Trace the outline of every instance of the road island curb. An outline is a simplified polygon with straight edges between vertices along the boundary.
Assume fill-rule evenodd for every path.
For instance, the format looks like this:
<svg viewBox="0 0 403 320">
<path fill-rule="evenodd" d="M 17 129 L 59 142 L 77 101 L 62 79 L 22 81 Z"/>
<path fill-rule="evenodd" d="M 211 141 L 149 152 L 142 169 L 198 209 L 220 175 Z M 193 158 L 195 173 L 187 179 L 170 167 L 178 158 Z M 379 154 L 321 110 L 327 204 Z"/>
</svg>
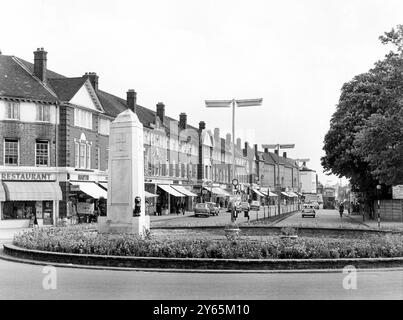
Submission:
<svg viewBox="0 0 403 320">
<path fill-rule="evenodd" d="M 358 269 L 395 268 L 399 268 L 403 267 L 403 257 L 387 258 L 351 258 L 329 259 L 225 259 L 203 258 L 175 258 L 153 257 L 111 256 L 102 255 L 66 253 L 43 251 L 27 249 L 16 246 L 12 244 L 3 244 L 5 254 L 15 258 L 27 260 L 61 264 L 67 264 L 87 266 L 118 268 L 149 269 L 174 269 L 178 271 L 195 270 L 221 270 L 225 271 L 236 270 L 252 271 L 279 270 L 333 269 L 341 269 L 349 265 L 353 266 Z"/>
</svg>

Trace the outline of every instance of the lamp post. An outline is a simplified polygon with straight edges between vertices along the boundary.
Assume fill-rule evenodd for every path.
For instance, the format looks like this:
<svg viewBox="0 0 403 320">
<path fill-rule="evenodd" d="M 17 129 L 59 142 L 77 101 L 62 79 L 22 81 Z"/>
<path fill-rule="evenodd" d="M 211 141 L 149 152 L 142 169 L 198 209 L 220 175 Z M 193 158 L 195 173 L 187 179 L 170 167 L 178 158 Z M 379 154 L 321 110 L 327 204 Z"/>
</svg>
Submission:
<svg viewBox="0 0 403 320">
<path fill-rule="evenodd" d="M 205 106 L 211 108 L 228 108 L 232 106 L 232 177 L 228 180 L 234 179 L 235 177 L 235 120 L 235 107 L 244 107 L 261 106 L 263 101 L 262 97 L 257 99 L 248 99 L 238 100 L 234 99 L 230 100 L 205 100 Z"/>
<path fill-rule="evenodd" d="M 377 191 L 377 205 L 378 213 L 377 217 L 378 223 L 378 227 L 380 230 L 380 197 L 381 185 L 378 184 L 376 187 Z"/>
<path fill-rule="evenodd" d="M 280 159 L 279 161 L 280 153 L 280 149 L 290 149 L 295 147 L 295 144 L 263 144 L 262 147 L 264 149 L 276 149 L 278 158 L 276 162 L 277 166 L 277 176 L 276 178 L 278 191 L 281 192 L 280 177 L 279 179 L 280 173 Z M 281 194 L 280 192 L 278 199 L 278 214 L 281 214 L 280 209 L 281 211 L 280 197 L 281 199 Z"/>
</svg>

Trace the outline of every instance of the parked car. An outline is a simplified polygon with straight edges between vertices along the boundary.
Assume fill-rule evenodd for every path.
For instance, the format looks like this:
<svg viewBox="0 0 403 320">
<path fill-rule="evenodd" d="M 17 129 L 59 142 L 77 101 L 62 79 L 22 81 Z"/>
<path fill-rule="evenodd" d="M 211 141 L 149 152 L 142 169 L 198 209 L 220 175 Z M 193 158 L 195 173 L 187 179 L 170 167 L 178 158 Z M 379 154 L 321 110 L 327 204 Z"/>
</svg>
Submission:
<svg viewBox="0 0 403 320">
<path fill-rule="evenodd" d="M 310 201 L 309 204 L 312 204 L 314 207 L 314 209 L 319 210 L 320 209 L 319 204 L 317 201 Z"/>
<path fill-rule="evenodd" d="M 241 211 L 248 212 L 250 211 L 250 206 L 248 202 L 242 202 L 240 203 L 241 209 Z"/>
<path fill-rule="evenodd" d="M 260 209 L 260 205 L 259 201 L 252 201 L 250 205 L 250 209 L 253 210 L 259 211 Z"/>
<path fill-rule="evenodd" d="M 301 209 L 302 217 L 303 219 L 306 216 L 311 216 L 315 218 L 315 214 L 316 214 L 314 206 L 311 204 L 304 204 L 302 210 Z"/>
<path fill-rule="evenodd" d="M 220 210 L 216 203 L 212 202 L 206 202 L 209 207 L 210 211 L 210 214 L 213 215 L 219 216 L 218 215 Z"/>
<path fill-rule="evenodd" d="M 210 208 L 208 204 L 206 203 L 197 203 L 194 208 L 194 212 L 196 217 L 201 216 L 209 217 L 210 215 Z"/>
</svg>

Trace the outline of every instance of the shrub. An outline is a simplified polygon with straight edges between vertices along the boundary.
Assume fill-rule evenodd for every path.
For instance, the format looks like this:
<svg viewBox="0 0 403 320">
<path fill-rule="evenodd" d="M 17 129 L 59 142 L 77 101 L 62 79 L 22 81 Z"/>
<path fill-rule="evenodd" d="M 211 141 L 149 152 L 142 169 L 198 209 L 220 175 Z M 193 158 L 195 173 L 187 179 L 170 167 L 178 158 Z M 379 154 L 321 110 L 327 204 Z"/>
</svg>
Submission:
<svg viewBox="0 0 403 320">
<path fill-rule="evenodd" d="M 199 238 L 159 238 L 147 236 L 143 238 L 131 235 L 106 235 L 100 234 L 88 227 L 71 227 L 62 227 L 36 228 L 15 236 L 13 244 L 26 248 L 46 251 L 72 253 L 152 257 L 208 258 L 236 258 L 259 259 L 294 258 L 298 259 L 307 258 L 356 258 L 379 257 L 392 257 L 403 256 L 403 235 L 373 236 L 364 238 L 352 239 L 300 237 L 294 240 L 282 240 L 275 236 L 267 237 L 262 240 L 252 240 L 247 237 L 239 236 L 236 241 L 223 239 Z"/>
</svg>

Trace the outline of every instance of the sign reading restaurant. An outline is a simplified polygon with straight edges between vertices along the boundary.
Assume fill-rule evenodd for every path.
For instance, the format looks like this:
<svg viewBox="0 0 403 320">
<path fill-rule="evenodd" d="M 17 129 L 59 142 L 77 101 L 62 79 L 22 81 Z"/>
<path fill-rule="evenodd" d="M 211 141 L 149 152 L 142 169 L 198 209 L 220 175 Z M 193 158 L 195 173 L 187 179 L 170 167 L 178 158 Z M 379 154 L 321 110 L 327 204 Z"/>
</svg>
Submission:
<svg viewBox="0 0 403 320">
<path fill-rule="evenodd" d="M 39 173 L 29 172 L 0 172 L 0 180 L 17 181 L 53 181 L 55 180 L 55 176 L 53 174 L 49 173 L 45 173 L 37 172 Z"/>
</svg>

